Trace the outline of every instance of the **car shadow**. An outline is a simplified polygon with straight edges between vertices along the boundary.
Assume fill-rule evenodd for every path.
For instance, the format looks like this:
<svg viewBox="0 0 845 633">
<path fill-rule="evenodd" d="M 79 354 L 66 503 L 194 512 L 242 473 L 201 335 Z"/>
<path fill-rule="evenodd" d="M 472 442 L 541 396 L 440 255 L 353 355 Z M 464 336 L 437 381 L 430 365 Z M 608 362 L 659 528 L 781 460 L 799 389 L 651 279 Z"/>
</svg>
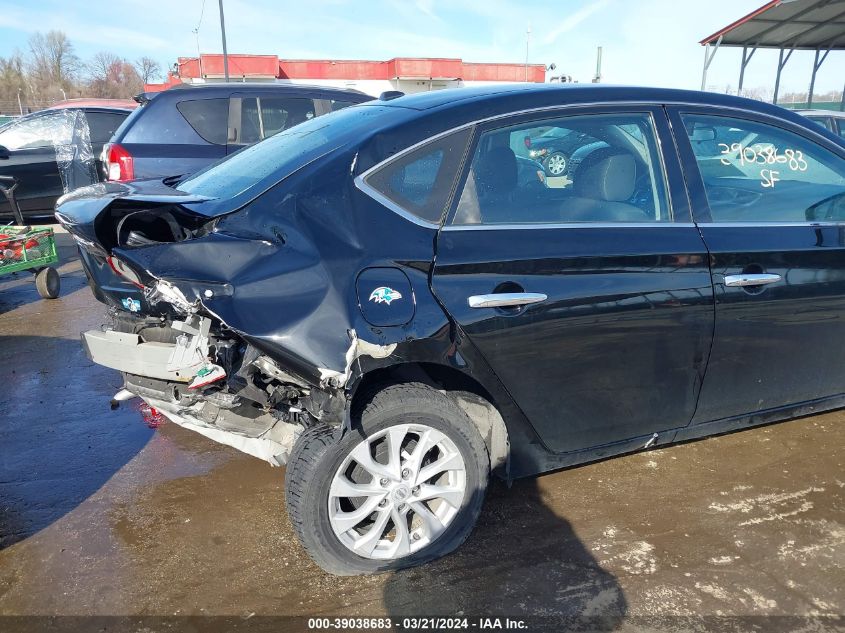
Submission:
<svg viewBox="0 0 845 633">
<path fill-rule="evenodd" d="M 40 336 L 0 336 L 0 421 L 0 550 L 50 525 L 90 496 L 141 450 L 154 431 L 140 422 L 138 412 L 128 407 L 111 411 L 109 404 L 110 398 L 120 387 L 120 376 L 114 371 L 94 365 L 85 355 L 79 340 Z"/>
<path fill-rule="evenodd" d="M 463 616 L 469 618 L 527 618 L 528 630 L 567 630 L 577 623 L 589 625 L 590 630 L 611 630 L 619 626 L 627 614 L 627 600 L 615 576 L 602 568 L 575 533 L 570 523 L 546 506 L 536 478 L 516 481 L 510 489 L 499 480 L 493 480 L 479 522 L 467 542 L 452 555 L 428 565 L 395 573 L 385 585 L 384 600 L 388 613 L 395 618 L 419 616 Z"/>
</svg>

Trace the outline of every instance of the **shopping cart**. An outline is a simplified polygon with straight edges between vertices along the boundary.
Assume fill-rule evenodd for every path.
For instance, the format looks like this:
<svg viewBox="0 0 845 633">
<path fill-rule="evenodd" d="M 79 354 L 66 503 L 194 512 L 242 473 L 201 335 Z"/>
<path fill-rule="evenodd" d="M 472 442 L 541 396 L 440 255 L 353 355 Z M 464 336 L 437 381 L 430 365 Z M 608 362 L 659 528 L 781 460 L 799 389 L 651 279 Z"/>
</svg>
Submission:
<svg viewBox="0 0 845 633">
<path fill-rule="evenodd" d="M 41 297 L 51 299 L 58 298 L 60 289 L 60 277 L 53 265 L 58 262 L 58 258 L 53 228 L 35 228 L 26 225 L 15 197 L 15 191 L 19 183 L 13 176 L 0 176 L 0 190 L 8 201 L 17 224 L 0 225 L 0 276 L 30 269 L 35 274 L 36 288 Z"/>
</svg>

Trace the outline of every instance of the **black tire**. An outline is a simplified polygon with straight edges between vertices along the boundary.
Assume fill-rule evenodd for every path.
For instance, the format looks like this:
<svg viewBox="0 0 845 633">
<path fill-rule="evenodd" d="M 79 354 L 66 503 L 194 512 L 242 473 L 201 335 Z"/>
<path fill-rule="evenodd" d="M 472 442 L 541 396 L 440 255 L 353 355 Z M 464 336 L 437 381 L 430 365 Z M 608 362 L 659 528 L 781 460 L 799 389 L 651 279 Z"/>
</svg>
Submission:
<svg viewBox="0 0 845 633">
<path fill-rule="evenodd" d="M 553 152 L 544 159 L 543 164 L 544 169 L 547 176 L 556 177 L 562 176 L 566 174 L 569 168 L 569 158 L 564 153 L 557 151 Z M 563 167 L 558 173 L 553 173 L 551 166 L 553 160 L 559 163 L 562 159 Z"/>
<path fill-rule="evenodd" d="M 288 514 L 299 539 L 310 556 L 321 568 L 332 574 L 348 576 L 400 569 L 419 565 L 450 553 L 464 542 L 474 527 L 480 512 L 489 477 L 489 459 L 486 447 L 474 424 L 450 397 L 428 386 L 416 383 L 392 385 L 376 393 L 363 407 L 356 428 L 344 434 L 325 426 L 310 427 L 301 435 L 293 449 L 286 471 L 286 503 Z M 463 503 L 452 521 L 432 543 L 416 552 L 395 560 L 375 560 L 359 556 L 346 547 L 333 532 L 329 519 L 328 496 L 334 474 L 348 454 L 364 439 L 393 425 L 411 422 L 424 424 L 446 434 L 461 454 L 466 468 L 466 492 Z"/>
<path fill-rule="evenodd" d="M 36 275 L 35 281 L 37 291 L 42 298 L 49 299 L 54 299 L 59 296 L 61 283 L 59 274 L 53 267 L 47 267 L 40 270 Z"/>
</svg>

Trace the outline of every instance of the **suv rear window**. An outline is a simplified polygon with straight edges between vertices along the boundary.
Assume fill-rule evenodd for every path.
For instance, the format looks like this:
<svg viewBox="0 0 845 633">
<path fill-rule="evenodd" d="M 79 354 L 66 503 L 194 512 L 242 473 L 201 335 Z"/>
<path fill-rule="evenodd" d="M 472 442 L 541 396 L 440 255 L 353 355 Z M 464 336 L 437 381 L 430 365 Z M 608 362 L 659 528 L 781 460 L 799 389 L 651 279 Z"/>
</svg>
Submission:
<svg viewBox="0 0 845 633">
<path fill-rule="evenodd" d="M 343 146 L 360 142 L 370 132 L 374 124 L 388 125 L 395 120 L 404 118 L 406 114 L 404 109 L 372 106 L 364 108 L 349 108 L 327 115 L 313 118 L 301 124 L 285 130 L 261 142 L 247 147 L 223 160 L 191 176 L 177 185 L 179 190 L 226 201 L 223 206 L 229 207 L 232 199 L 251 199 L 313 160 Z M 206 203 L 197 207 L 200 212 L 213 211 L 215 205 Z"/>
<path fill-rule="evenodd" d="M 210 99 L 187 101 L 183 101 L 177 104 L 176 108 L 193 129 L 207 142 L 219 145 L 227 145 L 229 98 L 219 98 L 217 99 Z"/>
</svg>

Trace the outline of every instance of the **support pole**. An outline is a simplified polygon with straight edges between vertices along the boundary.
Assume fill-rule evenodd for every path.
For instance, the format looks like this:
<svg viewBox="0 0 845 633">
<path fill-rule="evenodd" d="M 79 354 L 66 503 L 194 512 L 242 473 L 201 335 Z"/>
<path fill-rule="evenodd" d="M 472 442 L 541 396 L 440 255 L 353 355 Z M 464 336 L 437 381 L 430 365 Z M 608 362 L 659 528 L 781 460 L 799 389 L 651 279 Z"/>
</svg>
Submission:
<svg viewBox="0 0 845 633">
<path fill-rule="evenodd" d="M 779 91 L 781 75 L 784 67 L 793 53 L 794 49 L 790 49 L 786 56 L 784 58 L 784 50 L 782 47 L 779 52 L 779 58 L 775 84 L 773 100 L 772 103 L 777 105 L 777 102 Z"/>
<path fill-rule="evenodd" d="M 714 45 L 711 53 L 709 43 L 705 45 L 705 54 L 704 65 L 702 75 L 701 90 L 704 91 L 706 86 L 707 71 L 722 41 L 722 36 L 720 36 Z"/>
<path fill-rule="evenodd" d="M 224 15 L 223 0 L 219 0 L 219 10 L 221 27 L 221 31 L 223 52 L 224 72 L 225 82 L 229 83 L 229 76 L 228 61 L 226 39 Z"/>
<path fill-rule="evenodd" d="M 812 107 L 814 89 L 817 72 L 829 54 L 830 50 L 825 51 L 824 55 L 819 58 L 820 54 L 820 49 L 815 50 L 815 56 L 808 94 L 808 109 Z"/>
<path fill-rule="evenodd" d="M 747 48 L 745 45 L 743 48 L 742 60 L 737 93 L 740 97 L 743 86 L 745 70 L 752 57 L 758 48 L 753 47 L 749 53 L 747 53 Z"/>
</svg>

